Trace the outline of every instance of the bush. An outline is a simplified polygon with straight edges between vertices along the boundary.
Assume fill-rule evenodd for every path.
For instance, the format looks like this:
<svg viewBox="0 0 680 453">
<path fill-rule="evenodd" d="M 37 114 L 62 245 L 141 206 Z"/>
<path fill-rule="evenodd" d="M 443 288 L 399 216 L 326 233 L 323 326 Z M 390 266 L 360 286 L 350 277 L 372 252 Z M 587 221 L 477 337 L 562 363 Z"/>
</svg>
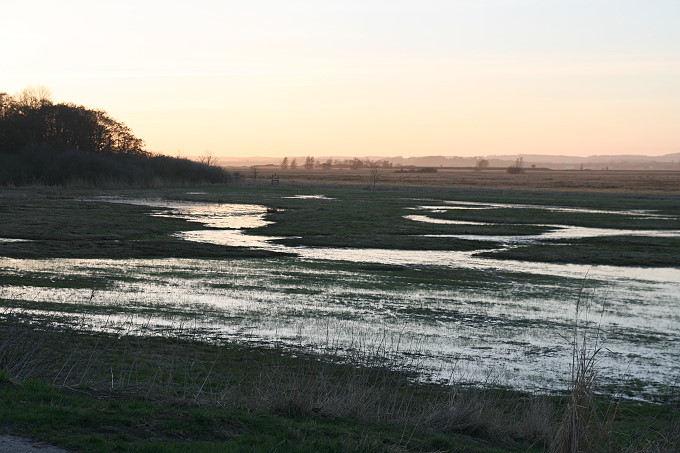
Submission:
<svg viewBox="0 0 680 453">
<path fill-rule="evenodd" d="M 115 155 L 71 150 L 58 152 L 48 146 L 29 147 L 20 153 L 0 154 L 0 185 L 13 185 L 17 186 L 33 184 L 55 186 L 138 186 L 175 185 L 210 183 L 227 183 L 232 181 L 232 175 L 224 169 L 185 159 L 156 155 Z"/>
</svg>

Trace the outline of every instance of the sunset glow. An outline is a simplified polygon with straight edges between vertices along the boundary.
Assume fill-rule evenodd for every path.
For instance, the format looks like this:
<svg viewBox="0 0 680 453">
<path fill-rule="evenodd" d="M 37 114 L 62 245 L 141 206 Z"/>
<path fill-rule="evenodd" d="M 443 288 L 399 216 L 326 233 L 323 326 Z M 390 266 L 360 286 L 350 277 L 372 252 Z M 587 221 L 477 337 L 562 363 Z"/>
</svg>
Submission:
<svg viewBox="0 0 680 453">
<path fill-rule="evenodd" d="M 196 155 L 209 150 L 219 156 L 354 155 L 412 156 L 429 155 L 466 156 L 523 153 L 586 155 L 597 154 L 660 154 L 680 152 L 680 7 L 678 0 L 628 1 L 462 0 L 321 2 L 312 0 L 247 2 L 198 0 L 194 2 L 134 0 L 101 3 L 82 0 L 34 1 L 9 0 L 3 3 L 3 56 L 0 62 L 0 91 L 14 93 L 29 85 L 49 86 L 57 102 L 71 102 L 105 110 L 128 125 L 154 151 L 172 155 Z"/>
</svg>

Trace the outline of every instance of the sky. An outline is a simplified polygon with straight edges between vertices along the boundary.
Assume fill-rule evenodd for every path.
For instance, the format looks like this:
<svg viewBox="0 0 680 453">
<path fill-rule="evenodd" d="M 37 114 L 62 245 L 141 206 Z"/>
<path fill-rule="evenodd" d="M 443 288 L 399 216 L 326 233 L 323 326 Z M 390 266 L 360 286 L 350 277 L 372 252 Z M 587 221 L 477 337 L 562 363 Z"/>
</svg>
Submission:
<svg viewBox="0 0 680 453">
<path fill-rule="evenodd" d="M 662 155 L 680 150 L 680 0 L 243 0 L 119 0 L 111 3 L 88 0 L 2 0 L 0 90 L 13 94 L 28 86 L 47 86 L 56 102 L 70 102 L 104 110 L 127 125 L 157 153 L 188 156 L 209 152 L 216 156 L 478 156 L 521 153 L 566 155 L 621 154 Z"/>
</svg>

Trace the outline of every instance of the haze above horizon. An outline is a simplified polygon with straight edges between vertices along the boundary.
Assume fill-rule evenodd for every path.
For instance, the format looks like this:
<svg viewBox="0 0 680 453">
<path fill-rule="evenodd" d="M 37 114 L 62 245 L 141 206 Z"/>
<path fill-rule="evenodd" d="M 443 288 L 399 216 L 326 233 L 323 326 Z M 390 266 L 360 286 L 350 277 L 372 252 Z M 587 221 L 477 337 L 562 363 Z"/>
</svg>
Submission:
<svg viewBox="0 0 680 453">
<path fill-rule="evenodd" d="M 118 2 L 10 0 L 3 3 L 4 21 L 0 37 L 6 44 L 0 64 L 0 91 L 14 93 L 29 85 L 44 85 L 52 90 L 56 102 L 71 102 L 105 110 L 145 140 L 150 150 L 172 155 L 197 155 L 209 150 L 216 156 L 349 155 L 366 156 L 496 155 L 524 153 L 586 156 L 613 154 L 661 155 L 680 151 L 680 3 L 676 0 L 571 0 L 390 0 L 327 2 L 307 0 L 237 2 L 212 0 L 176 1 L 122 0 Z"/>
</svg>

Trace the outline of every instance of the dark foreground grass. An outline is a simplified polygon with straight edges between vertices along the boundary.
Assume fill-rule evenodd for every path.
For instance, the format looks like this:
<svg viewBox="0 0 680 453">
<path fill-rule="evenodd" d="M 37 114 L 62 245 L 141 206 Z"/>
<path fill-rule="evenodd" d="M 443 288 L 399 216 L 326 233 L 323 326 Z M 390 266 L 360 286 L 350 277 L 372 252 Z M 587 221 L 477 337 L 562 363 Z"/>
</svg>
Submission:
<svg viewBox="0 0 680 453">
<path fill-rule="evenodd" d="M 5 431 L 47 441 L 64 447 L 87 452 L 120 451 L 143 452 L 374 452 L 423 451 L 499 452 L 522 451 L 518 448 L 495 446 L 490 442 L 463 435 L 454 436 L 440 433 L 429 433 L 422 428 L 406 433 L 403 427 L 392 424 L 361 422 L 351 418 L 334 419 L 306 416 L 286 416 L 261 412 L 251 413 L 240 410 L 175 403 L 171 404 L 136 398 L 121 398 L 109 393 L 99 393 L 89 390 L 58 389 L 41 381 L 32 380 L 21 383 L 0 382 L 0 402 L 3 408 L 0 418 L 0 423 Z"/>
<path fill-rule="evenodd" d="M 506 416 L 518 411 L 512 406 L 523 401 L 527 396 L 491 391 L 465 395 L 440 386 L 414 384 L 408 374 L 374 366 L 359 367 L 332 363 L 295 351 L 233 344 L 211 345 L 184 340 L 84 334 L 42 326 L 25 325 L 14 315 L 11 323 L 0 326 L 0 431 L 35 438 L 83 451 L 291 451 L 299 452 L 332 451 L 441 451 L 498 452 L 523 451 L 538 440 L 502 426 Z M 494 401 L 494 411 L 481 405 L 480 401 Z"/>
<path fill-rule="evenodd" d="M 121 331 L 121 335 L 91 334 L 26 323 L 20 315 L 4 315 L 0 329 L 0 431 L 42 440 L 79 451 L 190 452 L 357 452 L 483 452 L 548 451 L 567 398 L 560 396 L 546 397 L 498 389 L 484 389 L 416 383 L 409 372 L 391 370 L 365 360 L 363 365 L 343 364 L 291 350 L 230 343 L 215 345 L 186 340 L 138 337 Z M 670 452 L 677 437 L 679 402 L 667 399 L 657 404 L 620 402 L 601 452 L 627 451 Z M 606 398 L 595 403 L 594 415 L 608 414 L 613 403 Z"/>
</svg>

